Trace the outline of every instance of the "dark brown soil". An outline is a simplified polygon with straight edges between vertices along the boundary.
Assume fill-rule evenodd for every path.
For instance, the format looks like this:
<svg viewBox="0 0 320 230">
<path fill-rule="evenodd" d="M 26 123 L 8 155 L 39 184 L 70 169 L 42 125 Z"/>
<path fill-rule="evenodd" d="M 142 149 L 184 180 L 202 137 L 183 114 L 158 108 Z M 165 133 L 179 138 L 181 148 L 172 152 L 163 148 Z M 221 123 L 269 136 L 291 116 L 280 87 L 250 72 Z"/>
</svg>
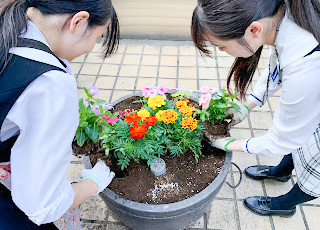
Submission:
<svg viewBox="0 0 320 230">
<path fill-rule="evenodd" d="M 229 134 L 229 123 L 226 121 L 224 121 L 220 124 L 214 124 L 207 122 L 204 125 L 205 130 L 211 135 L 216 136 L 228 136 Z"/>
<path fill-rule="evenodd" d="M 198 193 L 207 187 L 215 178 L 219 173 L 224 164 L 225 156 L 225 152 L 212 147 L 205 141 L 203 141 L 202 155 L 199 160 L 199 164 L 195 164 L 194 155 L 191 151 L 185 153 L 179 158 L 173 158 L 169 155 L 162 156 L 166 163 L 167 170 L 165 174 L 159 177 L 154 176 L 145 162 L 136 163 L 132 161 L 128 168 L 122 171 L 117 164 L 117 159 L 111 154 L 107 157 L 104 152 L 103 148 L 99 147 L 99 143 L 86 143 L 81 149 L 73 142 L 73 150 L 76 155 L 81 154 L 90 155 L 91 164 L 94 165 L 99 158 L 105 162 L 116 175 L 112 183 L 107 187 L 120 196 L 126 199 L 142 203 L 157 204 L 168 204 L 186 199 Z M 132 103 L 141 99 L 140 97 L 136 96 L 125 100 L 115 106 L 114 111 L 129 109 L 139 110 L 143 103 Z M 204 128 L 214 136 L 222 136 L 229 135 L 228 126 L 228 122 L 225 122 L 221 125 L 216 125 L 212 126 L 207 123 Z"/>
<path fill-rule="evenodd" d="M 126 199 L 142 203 L 157 204 L 168 204 L 186 199 L 198 193 L 207 187 L 219 173 L 224 164 L 225 156 L 225 152 L 212 148 L 207 142 L 203 141 L 203 155 L 200 157 L 199 164 L 195 163 L 193 152 L 187 152 L 179 158 L 173 158 L 168 155 L 161 157 L 165 160 L 167 170 L 165 174 L 159 177 L 155 177 L 151 172 L 148 166 L 143 161 L 141 164 L 131 163 L 127 170 L 122 171 L 117 165 L 116 160 L 111 153 L 107 158 L 102 148 L 98 147 L 98 144 L 94 145 L 90 145 L 78 150 L 82 150 L 91 148 L 89 152 L 79 151 L 74 154 L 86 154 L 90 153 L 91 164 L 94 165 L 98 158 L 103 159 L 116 175 L 112 183 L 107 187 L 120 196 Z"/>
<path fill-rule="evenodd" d="M 120 110 L 123 111 L 127 109 L 134 110 L 138 110 L 142 107 L 142 103 L 141 102 L 137 102 L 138 101 L 142 100 L 142 98 L 138 96 L 133 96 L 135 97 L 131 97 L 121 102 L 114 106 L 114 110 L 112 110 L 116 112 Z M 138 103 L 132 103 L 135 102 L 136 102 Z"/>
</svg>

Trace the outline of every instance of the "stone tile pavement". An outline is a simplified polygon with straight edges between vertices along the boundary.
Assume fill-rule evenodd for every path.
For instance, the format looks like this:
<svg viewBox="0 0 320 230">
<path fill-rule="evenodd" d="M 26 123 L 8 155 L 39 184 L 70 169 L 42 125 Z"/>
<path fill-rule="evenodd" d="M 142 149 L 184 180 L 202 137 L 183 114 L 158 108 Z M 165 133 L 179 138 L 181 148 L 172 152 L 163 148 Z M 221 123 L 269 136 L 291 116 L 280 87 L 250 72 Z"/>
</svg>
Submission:
<svg viewBox="0 0 320 230">
<path fill-rule="evenodd" d="M 100 91 L 99 98 L 111 102 L 123 96 L 139 90 L 144 87 L 161 84 L 167 87 L 198 89 L 203 85 L 219 87 L 226 85 L 226 79 L 229 68 L 233 62 L 233 58 L 211 46 L 212 58 L 202 58 L 196 50 L 191 42 L 134 40 L 122 40 L 117 54 L 103 61 L 99 43 L 91 53 L 78 58 L 71 64 L 77 78 L 79 97 L 84 97 L 83 86 L 94 85 L 98 87 Z M 268 217 L 263 217 L 255 215 L 245 209 L 242 203 L 244 198 L 253 195 L 264 195 L 277 196 L 288 192 L 293 186 L 296 180 L 295 176 L 285 183 L 270 181 L 254 181 L 244 177 L 240 187 L 232 189 L 225 184 L 222 188 L 207 213 L 188 229 L 209 230 L 302 230 L 320 230 L 320 199 L 299 205 L 297 212 L 292 218 Z M 246 120 L 239 124 L 230 131 L 234 138 L 245 138 L 263 135 L 272 124 L 273 113 L 279 101 L 280 91 L 268 100 L 263 107 L 254 109 Z M 112 216 L 112 214 L 99 196 L 88 199 L 81 207 L 81 215 L 84 230 L 123 230 L 128 229 Z M 240 166 L 242 170 L 246 167 L 257 164 L 277 164 L 281 159 L 269 159 L 264 157 L 251 155 L 238 152 L 234 152 L 233 161 Z M 68 171 L 69 181 L 79 181 L 80 171 L 84 166 L 82 160 L 74 156 Z M 264 50 L 262 59 L 253 81 L 253 86 L 263 68 L 266 67 L 266 50 Z M 237 183 L 240 174 L 234 169 L 230 170 L 227 179 L 231 184 Z"/>
</svg>

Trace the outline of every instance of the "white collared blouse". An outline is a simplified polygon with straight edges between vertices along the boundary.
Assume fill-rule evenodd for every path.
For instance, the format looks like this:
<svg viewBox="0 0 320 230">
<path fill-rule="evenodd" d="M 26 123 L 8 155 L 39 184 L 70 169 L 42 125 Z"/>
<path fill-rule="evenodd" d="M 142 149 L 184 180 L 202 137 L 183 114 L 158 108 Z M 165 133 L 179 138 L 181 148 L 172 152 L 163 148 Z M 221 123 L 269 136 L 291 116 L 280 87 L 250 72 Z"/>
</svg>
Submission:
<svg viewBox="0 0 320 230">
<path fill-rule="evenodd" d="M 24 91 L 12 107 L 2 125 L 0 134 L 1 142 L 9 138 L 18 133 L 20 134 L 11 152 L 12 198 L 15 204 L 28 216 L 30 220 L 39 225 L 52 222 L 58 219 L 65 214 L 72 204 L 75 195 L 71 185 L 66 176 L 67 169 L 70 163 L 72 154 L 71 144 L 73 139 L 79 122 L 78 111 L 77 87 L 75 79 L 67 63 L 67 73 L 55 70 L 47 72 L 35 79 Z M 38 50 L 30 48 L 12 48 L 10 52 L 26 58 L 56 66 L 65 69 L 57 59 L 48 53 Z M 45 38 L 35 25 L 29 21 L 27 30 L 24 37 L 40 41 L 48 46 Z"/>
<path fill-rule="evenodd" d="M 296 25 L 287 11 L 280 24 L 278 33 L 275 42 L 275 47 L 279 56 L 280 70 L 282 77 L 282 84 L 274 86 L 270 80 L 268 96 L 272 95 L 281 88 L 280 102 L 274 113 L 273 125 L 265 135 L 248 139 L 244 141 L 242 147 L 245 152 L 254 154 L 263 155 L 270 157 L 289 154 L 294 150 L 302 146 L 313 133 L 320 122 L 320 52 L 315 52 L 310 55 L 306 56 L 310 52 L 319 45 L 317 41 L 312 34 Z M 266 68 L 259 78 L 249 99 L 257 105 L 262 105 L 263 96 L 266 91 L 267 80 L 269 76 L 269 68 Z M 269 52 L 269 58 L 272 54 L 272 48 Z"/>
</svg>

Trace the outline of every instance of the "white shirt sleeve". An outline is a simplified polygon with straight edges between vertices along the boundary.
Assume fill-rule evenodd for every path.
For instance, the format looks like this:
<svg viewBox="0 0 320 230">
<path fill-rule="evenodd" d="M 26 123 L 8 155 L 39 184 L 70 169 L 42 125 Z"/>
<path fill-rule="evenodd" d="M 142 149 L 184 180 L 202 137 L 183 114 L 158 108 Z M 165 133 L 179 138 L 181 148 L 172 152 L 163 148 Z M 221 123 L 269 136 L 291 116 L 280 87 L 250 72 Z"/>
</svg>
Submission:
<svg viewBox="0 0 320 230">
<path fill-rule="evenodd" d="M 280 155 L 285 155 L 302 146 L 315 130 L 320 121 L 320 52 L 314 52 L 313 54 L 294 62 L 283 69 L 282 93 L 280 98 L 280 102 L 274 114 L 273 125 L 268 131 L 266 135 L 245 140 L 242 147 L 245 152 L 262 155 L 265 155 L 269 157 Z"/>
<path fill-rule="evenodd" d="M 269 68 L 265 68 L 264 70 L 258 79 L 253 91 L 249 97 L 248 100 L 249 100 L 254 103 L 258 106 L 262 106 L 263 104 L 263 98 L 267 88 L 267 83 L 269 76 Z M 270 79 L 268 90 L 268 97 L 272 96 L 275 93 L 282 87 L 278 85 L 274 86 L 271 80 Z M 272 54 L 272 50 L 270 48 L 268 54 L 268 59 L 267 66 L 269 66 L 269 58 L 271 55 Z"/>
<path fill-rule="evenodd" d="M 28 216 L 30 220 L 39 225 L 55 221 L 65 214 L 73 203 L 75 194 L 70 183 L 66 177 L 66 172 L 71 160 L 72 152 L 71 144 L 75 134 L 78 124 L 78 112 L 77 91 L 76 82 L 73 76 L 57 71 L 49 71 L 39 77 L 31 83 L 19 98 L 10 111 L 6 119 L 15 123 L 20 128 L 20 134 L 15 144 L 12 149 L 11 157 L 12 189 L 12 198 L 16 205 Z"/>
</svg>

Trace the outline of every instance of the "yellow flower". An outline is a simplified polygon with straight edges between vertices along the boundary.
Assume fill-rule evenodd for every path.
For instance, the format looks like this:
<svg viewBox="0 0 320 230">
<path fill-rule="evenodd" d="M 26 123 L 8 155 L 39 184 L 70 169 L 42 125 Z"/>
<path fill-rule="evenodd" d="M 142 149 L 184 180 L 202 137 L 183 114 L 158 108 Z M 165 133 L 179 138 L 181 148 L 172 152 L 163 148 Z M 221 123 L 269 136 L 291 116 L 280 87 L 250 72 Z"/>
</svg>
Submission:
<svg viewBox="0 0 320 230">
<path fill-rule="evenodd" d="M 148 110 L 144 109 L 145 110 L 141 110 L 137 112 L 138 116 L 140 116 L 142 121 L 144 121 L 145 118 L 150 116 L 150 112 Z"/>
<path fill-rule="evenodd" d="M 186 117 L 184 118 L 183 118 L 181 123 L 182 127 L 182 128 L 187 129 L 188 127 L 190 132 L 191 132 L 197 128 L 197 120 L 196 120 L 191 117 Z"/>
<path fill-rule="evenodd" d="M 187 106 L 187 102 L 185 101 L 178 101 L 176 104 L 177 109 L 178 108 Z"/>
<path fill-rule="evenodd" d="M 166 111 L 163 110 L 158 111 L 155 115 L 155 117 L 158 119 L 156 120 L 163 121 L 161 119 L 161 115 Z"/>
<path fill-rule="evenodd" d="M 191 116 L 193 112 L 192 108 L 188 106 L 182 106 L 179 108 L 179 112 L 183 115 Z"/>
<path fill-rule="evenodd" d="M 166 104 L 164 100 L 164 97 L 160 95 L 157 95 L 153 97 L 149 97 L 148 100 L 148 106 L 154 110 L 158 109 L 156 108 L 158 107 L 160 108 L 161 106 Z"/>
<path fill-rule="evenodd" d="M 174 123 L 175 123 L 175 122 L 177 118 L 177 112 L 176 112 L 171 109 L 167 110 L 166 109 L 162 115 L 161 114 L 161 119 L 165 124 Z"/>
</svg>

